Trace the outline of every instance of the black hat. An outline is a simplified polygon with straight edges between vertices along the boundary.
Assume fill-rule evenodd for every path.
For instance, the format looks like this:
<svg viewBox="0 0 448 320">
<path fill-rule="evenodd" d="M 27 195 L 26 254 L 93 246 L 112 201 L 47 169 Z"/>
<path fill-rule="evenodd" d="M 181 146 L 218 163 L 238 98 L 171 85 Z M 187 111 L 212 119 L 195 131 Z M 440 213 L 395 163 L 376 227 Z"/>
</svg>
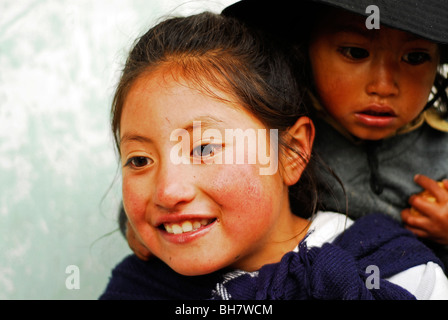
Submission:
<svg viewBox="0 0 448 320">
<path fill-rule="evenodd" d="M 242 0 L 224 9 L 223 14 L 237 17 L 243 20 L 256 23 L 260 25 L 266 24 L 266 28 L 280 24 L 291 23 L 300 23 L 298 17 L 307 17 L 308 8 L 315 4 L 329 5 L 358 14 L 369 16 L 370 12 L 366 13 L 366 8 L 371 5 L 376 5 L 380 13 L 380 20 L 381 24 L 404 31 L 409 32 L 431 41 L 441 44 L 442 50 L 441 63 L 448 63 L 448 0 L 299 0 L 292 1 L 282 0 L 271 1 L 265 0 Z"/>
</svg>

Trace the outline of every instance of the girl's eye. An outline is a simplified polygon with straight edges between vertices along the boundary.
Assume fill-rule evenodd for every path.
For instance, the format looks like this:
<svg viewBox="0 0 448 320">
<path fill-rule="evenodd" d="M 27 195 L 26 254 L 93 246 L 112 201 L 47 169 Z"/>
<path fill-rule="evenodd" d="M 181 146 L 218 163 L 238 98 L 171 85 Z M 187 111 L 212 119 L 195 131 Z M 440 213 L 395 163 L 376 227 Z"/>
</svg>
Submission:
<svg viewBox="0 0 448 320">
<path fill-rule="evenodd" d="M 339 52 L 340 52 L 346 57 L 353 60 L 361 60 L 366 58 L 369 57 L 369 52 L 365 49 L 357 47 L 343 47 L 339 48 Z"/>
<path fill-rule="evenodd" d="M 412 53 L 405 54 L 402 59 L 406 62 L 412 65 L 419 65 L 431 60 L 431 56 L 427 53 L 423 52 L 410 52 Z"/>
<path fill-rule="evenodd" d="M 192 151 L 191 155 L 194 157 L 198 157 L 202 158 L 207 157 L 211 157 L 215 155 L 222 147 L 221 145 L 215 144 L 205 144 L 194 148 Z"/>
<path fill-rule="evenodd" d="M 149 158 L 142 156 L 131 157 L 126 163 L 125 166 L 130 166 L 134 168 L 141 168 L 146 166 L 152 163 L 152 160 Z"/>
</svg>

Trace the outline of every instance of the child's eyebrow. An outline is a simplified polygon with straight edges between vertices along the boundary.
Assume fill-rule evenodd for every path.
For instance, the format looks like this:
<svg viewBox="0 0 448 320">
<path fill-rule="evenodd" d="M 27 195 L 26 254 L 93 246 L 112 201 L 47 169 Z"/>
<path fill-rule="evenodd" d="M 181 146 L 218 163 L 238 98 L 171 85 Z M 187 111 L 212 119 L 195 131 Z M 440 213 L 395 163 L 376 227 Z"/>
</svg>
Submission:
<svg viewBox="0 0 448 320">
<path fill-rule="evenodd" d="M 424 41 L 428 41 L 423 38 L 418 36 L 411 33 L 406 33 L 406 37 L 405 40 L 410 42 L 415 41 L 420 41 L 418 40 Z"/>
<path fill-rule="evenodd" d="M 352 23 L 349 23 L 345 24 L 339 24 L 333 29 L 335 34 L 340 33 L 350 33 L 359 35 L 366 38 L 374 38 L 378 33 L 373 30 L 368 30 L 365 26 Z"/>
<path fill-rule="evenodd" d="M 370 30 L 366 28 L 363 24 L 354 22 L 353 23 L 347 22 L 349 23 L 343 23 L 337 24 L 334 28 L 334 33 L 352 33 L 357 34 L 364 37 L 373 39 L 379 35 L 378 30 L 374 29 Z M 425 39 L 411 33 L 406 32 L 405 41 L 410 42 L 422 40 L 425 41 Z"/>
</svg>

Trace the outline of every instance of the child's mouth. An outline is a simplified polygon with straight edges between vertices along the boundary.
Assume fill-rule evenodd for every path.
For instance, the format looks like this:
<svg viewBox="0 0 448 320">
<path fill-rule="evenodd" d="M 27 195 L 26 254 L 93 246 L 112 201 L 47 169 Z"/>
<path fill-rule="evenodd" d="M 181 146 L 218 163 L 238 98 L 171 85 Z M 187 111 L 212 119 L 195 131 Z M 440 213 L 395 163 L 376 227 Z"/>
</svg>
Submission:
<svg viewBox="0 0 448 320">
<path fill-rule="evenodd" d="M 388 107 L 378 106 L 375 105 L 365 109 L 355 114 L 358 120 L 364 125 L 375 127 L 382 127 L 389 126 L 397 117 L 395 113 L 392 109 Z"/>
<path fill-rule="evenodd" d="M 371 110 L 366 110 L 368 111 L 361 112 L 361 114 L 370 115 L 370 116 L 385 117 L 391 117 L 395 115 L 391 112 L 378 112 Z"/>
<path fill-rule="evenodd" d="M 163 229 L 167 232 L 171 234 L 180 234 L 195 231 L 214 222 L 217 219 L 193 219 L 191 220 L 187 220 L 177 223 L 164 223 L 159 227 Z"/>
</svg>

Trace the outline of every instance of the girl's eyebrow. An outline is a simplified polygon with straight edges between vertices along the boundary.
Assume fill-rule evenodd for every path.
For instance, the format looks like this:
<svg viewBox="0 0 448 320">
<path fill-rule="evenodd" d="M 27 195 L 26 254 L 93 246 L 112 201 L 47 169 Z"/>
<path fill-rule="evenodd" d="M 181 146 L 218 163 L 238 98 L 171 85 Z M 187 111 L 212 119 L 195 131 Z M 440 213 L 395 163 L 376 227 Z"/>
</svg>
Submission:
<svg viewBox="0 0 448 320">
<path fill-rule="evenodd" d="M 149 138 L 144 136 L 132 133 L 124 133 L 120 140 L 120 145 L 131 142 L 139 142 L 148 144 L 153 142 L 152 139 Z"/>
<path fill-rule="evenodd" d="M 212 116 L 202 116 L 195 118 L 187 125 L 183 129 L 189 132 L 191 132 L 196 128 L 195 123 L 199 122 L 201 129 L 212 129 L 223 128 L 223 121 Z M 127 143 L 134 142 L 138 142 L 148 144 L 153 143 L 153 140 L 151 138 L 135 133 L 131 132 L 127 132 L 123 134 L 120 140 L 120 145 Z"/>
<path fill-rule="evenodd" d="M 224 123 L 225 122 L 212 116 L 202 116 L 195 118 L 193 121 L 183 128 L 184 129 L 188 131 L 191 131 L 197 127 L 193 124 L 196 122 L 200 122 L 201 129 L 213 129 L 222 128 Z"/>
</svg>

